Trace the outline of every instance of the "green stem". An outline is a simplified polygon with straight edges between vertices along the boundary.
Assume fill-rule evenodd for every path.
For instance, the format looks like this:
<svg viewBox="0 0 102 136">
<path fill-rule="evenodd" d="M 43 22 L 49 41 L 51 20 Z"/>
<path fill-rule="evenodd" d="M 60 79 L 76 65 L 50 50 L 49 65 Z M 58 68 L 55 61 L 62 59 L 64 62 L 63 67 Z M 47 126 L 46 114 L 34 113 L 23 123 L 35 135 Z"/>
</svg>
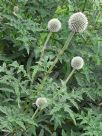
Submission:
<svg viewBox="0 0 102 136">
<path fill-rule="evenodd" d="M 32 117 L 32 119 L 34 119 L 39 110 L 39 108 L 37 108 Z"/>
<path fill-rule="evenodd" d="M 47 73 L 50 74 L 54 67 L 58 61 L 60 56 L 63 55 L 64 51 L 68 48 L 68 46 L 71 41 L 71 40 L 73 37 L 75 33 L 73 32 L 71 32 L 66 41 L 62 49 L 61 49 L 53 63 L 53 64 L 49 69 Z"/>
<path fill-rule="evenodd" d="M 75 69 L 73 69 L 67 78 L 66 77 L 65 83 L 66 85 L 74 73 L 75 71 Z"/>
<path fill-rule="evenodd" d="M 27 61 L 27 67 L 26 65 L 27 69 L 27 73 L 29 74 L 31 65 L 34 57 L 34 48 L 30 55 Z"/>
<path fill-rule="evenodd" d="M 44 52 L 46 48 L 46 46 L 52 34 L 52 33 L 51 31 L 48 35 L 46 40 L 42 49 L 41 54 L 38 65 L 39 66 L 41 65 L 39 65 L 44 55 Z M 32 79 L 32 81 L 30 87 L 31 89 L 32 84 L 34 81 L 36 75 L 38 71 L 39 70 L 37 70 Z"/>
<path fill-rule="evenodd" d="M 37 92 L 38 93 L 42 90 L 47 79 L 49 75 L 52 71 L 54 67 L 58 61 L 60 56 L 63 55 L 64 51 L 68 48 L 68 46 L 72 39 L 75 33 L 73 32 L 71 32 L 66 41 L 63 47 L 59 52 L 53 63 L 53 64 L 49 69 L 45 75 L 41 83 L 38 87 Z"/>
<path fill-rule="evenodd" d="M 51 31 L 48 35 L 43 47 L 41 53 L 40 60 L 43 58 L 45 49 L 46 49 L 47 44 L 52 34 L 52 33 Z"/>
<path fill-rule="evenodd" d="M 87 0 L 84 1 L 86 2 L 84 2 L 82 11 L 84 12 L 87 2 Z"/>
<path fill-rule="evenodd" d="M 64 84 L 66 85 L 74 73 L 75 71 L 75 69 L 73 69 L 66 79 L 65 81 L 64 79 Z M 53 97 L 56 98 L 61 94 L 59 93 L 55 93 L 57 94 Z M 60 93 L 60 90 L 63 90 L 63 86 L 62 85 L 59 91 Z"/>
</svg>

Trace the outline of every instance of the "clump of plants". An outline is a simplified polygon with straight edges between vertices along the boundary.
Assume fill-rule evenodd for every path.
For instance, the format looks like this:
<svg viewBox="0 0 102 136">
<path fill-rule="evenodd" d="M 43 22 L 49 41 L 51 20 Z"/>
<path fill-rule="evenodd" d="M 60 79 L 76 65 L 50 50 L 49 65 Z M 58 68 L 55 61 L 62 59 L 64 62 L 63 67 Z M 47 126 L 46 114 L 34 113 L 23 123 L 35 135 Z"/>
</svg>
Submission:
<svg viewBox="0 0 102 136">
<path fill-rule="evenodd" d="M 102 101 L 101 103 L 102 93 L 102 71 L 101 67 L 102 63 L 101 44 L 102 40 L 101 39 L 101 2 L 97 2 L 93 3 L 93 0 L 87 2 L 87 0 L 77 1 L 64 0 L 60 1 L 54 0 L 50 1 L 44 0 L 24 0 L 26 1 L 19 0 L 18 2 L 14 1 L 0 1 L 0 16 L 0 135 L 3 136 L 102 136 L 102 122 L 101 118 L 102 116 L 101 109 Z"/>
</svg>

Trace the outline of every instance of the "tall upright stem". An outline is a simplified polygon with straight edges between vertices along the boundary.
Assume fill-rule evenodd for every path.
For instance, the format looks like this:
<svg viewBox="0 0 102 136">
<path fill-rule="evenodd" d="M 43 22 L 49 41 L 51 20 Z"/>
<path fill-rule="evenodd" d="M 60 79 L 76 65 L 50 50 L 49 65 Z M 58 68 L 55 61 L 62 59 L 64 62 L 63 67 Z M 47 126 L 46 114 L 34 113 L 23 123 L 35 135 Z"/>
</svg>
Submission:
<svg viewBox="0 0 102 136">
<path fill-rule="evenodd" d="M 64 51 L 68 48 L 68 46 L 72 39 L 75 33 L 73 32 L 71 32 L 66 41 L 63 47 L 59 52 L 54 61 L 52 65 L 47 72 L 44 77 L 41 83 L 38 87 L 37 92 L 38 93 L 42 90 L 47 79 L 49 75 L 52 71 L 54 67 L 58 61 L 60 56 L 63 55 Z"/>
<path fill-rule="evenodd" d="M 38 107 L 32 117 L 32 119 L 34 119 L 39 110 L 39 109 Z"/>
<path fill-rule="evenodd" d="M 73 69 L 66 79 L 64 81 L 64 85 L 66 85 L 74 73 L 75 71 L 75 69 Z M 59 93 L 55 93 L 57 94 L 53 97 L 56 98 L 57 98 L 59 94 Z M 61 86 L 61 88 L 59 90 L 60 93 L 60 90 L 63 90 L 63 86 Z"/>
<path fill-rule="evenodd" d="M 49 69 L 47 73 L 50 74 L 54 67 L 58 61 L 60 56 L 63 55 L 64 51 L 68 48 L 69 42 L 70 44 L 72 37 L 73 39 L 74 33 L 75 32 L 71 32 L 66 41 L 63 47 L 58 54 L 53 63 L 53 64 Z"/>
<path fill-rule="evenodd" d="M 65 84 L 67 84 L 70 78 L 71 78 L 75 71 L 75 69 L 73 69 L 67 78 L 66 77 Z"/>
<path fill-rule="evenodd" d="M 40 63 L 44 55 L 44 52 L 46 48 L 48 42 L 52 34 L 52 32 L 50 32 L 47 37 L 42 49 L 41 54 L 39 61 L 38 66 L 40 66 Z M 38 71 L 39 70 L 37 70 L 32 79 L 32 81 L 30 86 L 31 88 L 33 81 L 34 83 L 34 79 Z"/>
<path fill-rule="evenodd" d="M 46 48 L 48 42 L 52 34 L 52 33 L 51 31 L 48 35 L 43 47 L 41 52 L 40 61 L 44 55 L 44 52 Z"/>
</svg>

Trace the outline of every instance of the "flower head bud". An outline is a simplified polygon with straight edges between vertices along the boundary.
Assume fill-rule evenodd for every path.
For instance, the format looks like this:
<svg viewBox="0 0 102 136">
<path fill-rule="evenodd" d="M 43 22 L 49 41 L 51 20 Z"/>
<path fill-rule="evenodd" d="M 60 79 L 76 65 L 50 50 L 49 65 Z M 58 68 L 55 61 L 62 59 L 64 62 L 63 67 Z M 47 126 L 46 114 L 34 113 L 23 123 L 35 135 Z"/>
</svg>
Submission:
<svg viewBox="0 0 102 136">
<path fill-rule="evenodd" d="M 19 11 L 19 7 L 18 6 L 14 6 L 13 11 L 14 13 L 18 13 Z"/>
<path fill-rule="evenodd" d="M 81 12 L 76 12 L 78 13 L 75 13 L 72 15 L 71 16 L 69 19 L 68 24 L 69 24 L 69 28 L 74 32 L 81 32 L 85 31 L 88 25 L 88 21 L 86 16 Z"/>
<path fill-rule="evenodd" d="M 58 32 L 61 28 L 61 22 L 56 18 L 51 19 L 48 23 L 48 28 L 50 32 Z"/>
<path fill-rule="evenodd" d="M 36 106 L 40 108 L 46 104 L 47 103 L 47 99 L 43 97 L 38 97 L 40 98 L 37 98 L 36 102 Z"/>
<path fill-rule="evenodd" d="M 77 57 L 73 57 L 73 59 L 71 61 L 71 66 L 75 69 L 77 70 L 82 68 L 84 64 L 84 62 L 83 58 L 79 57 L 81 56 L 75 56 Z"/>
</svg>

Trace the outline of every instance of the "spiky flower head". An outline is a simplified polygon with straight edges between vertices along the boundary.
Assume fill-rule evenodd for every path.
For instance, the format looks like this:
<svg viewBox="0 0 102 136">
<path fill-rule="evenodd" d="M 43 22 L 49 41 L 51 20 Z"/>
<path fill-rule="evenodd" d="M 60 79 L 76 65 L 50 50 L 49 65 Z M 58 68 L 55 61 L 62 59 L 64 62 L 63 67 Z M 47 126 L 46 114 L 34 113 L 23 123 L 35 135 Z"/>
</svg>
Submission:
<svg viewBox="0 0 102 136">
<path fill-rule="evenodd" d="M 18 6 L 14 6 L 13 11 L 14 13 L 18 13 L 19 11 L 19 7 Z"/>
<path fill-rule="evenodd" d="M 48 28 L 50 32 L 58 32 L 61 28 L 61 22 L 56 18 L 51 19 L 48 23 Z"/>
<path fill-rule="evenodd" d="M 36 103 L 35 103 L 38 108 L 40 108 L 46 104 L 47 103 L 47 99 L 44 97 L 39 97 L 38 99 L 37 97 Z"/>
<path fill-rule="evenodd" d="M 84 61 L 82 57 L 78 56 L 74 57 L 73 58 L 71 61 L 71 65 L 74 69 L 78 70 L 82 68 L 84 64 Z"/>
<path fill-rule="evenodd" d="M 69 19 L 68 23 L 69 25 L 70 30 L 72 30 L 74 32 L 81 32 L 85 31 L 88 25 L 88 20 L 86 16 L 81 12 L 76 12 L 78 13 L 75 13 L 72 15 L 71 16 Z"/>
</svg>

